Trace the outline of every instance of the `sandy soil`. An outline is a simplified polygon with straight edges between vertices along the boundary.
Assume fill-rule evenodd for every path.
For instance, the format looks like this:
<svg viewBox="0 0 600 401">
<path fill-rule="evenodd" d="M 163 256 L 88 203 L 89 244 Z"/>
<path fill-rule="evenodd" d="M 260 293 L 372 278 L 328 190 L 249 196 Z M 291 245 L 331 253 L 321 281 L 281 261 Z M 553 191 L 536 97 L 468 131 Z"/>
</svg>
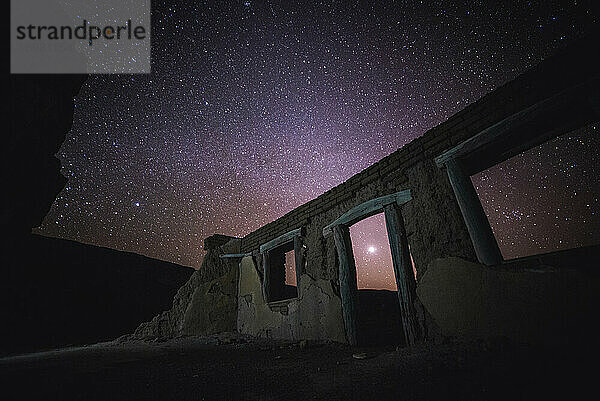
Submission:
<svg viewBox="0 0 600 401">
<path fill-rule="evenodd" d="M 181 338 L 164 342 L 114 342 L 0 359 L 1 400 L 222 400 L 272 400 L 303 399 L 342 400 L 350 399 L 389 400 L 487 400 L 577 399 L 589 397 L 585 391 L 594 385 L 595 369 L 588 370 L 584 361 L 590 356 L 564 349 L 560 351 L 515 345 L 502 341 L 449 342 L 442 344 L 424 344 L 405 349 L 381 348 L 360 349 L 333 343 L 268 341 L 231 334 L 223 334 L 218 336 Z"/>
</svg>

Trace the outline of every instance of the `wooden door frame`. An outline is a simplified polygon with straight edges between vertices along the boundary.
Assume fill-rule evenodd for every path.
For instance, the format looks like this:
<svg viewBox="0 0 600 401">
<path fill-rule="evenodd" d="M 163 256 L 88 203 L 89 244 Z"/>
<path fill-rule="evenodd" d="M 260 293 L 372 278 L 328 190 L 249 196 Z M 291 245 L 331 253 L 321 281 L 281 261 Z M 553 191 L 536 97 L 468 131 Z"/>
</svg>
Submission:
<svg viewBox="0 0 600 401">
<path fill-rule="evenodd" d="M 414 279 L 406 232 L 400 206 L 412 199 L 410 190 L 404 190 L 396 193 L 372 199 L 352 208 L 323 229 L 323 235 L 328 236 L 333 234 L 339 262 L 339 278 L 343 317 L 348 341 L 351 345 L 357 345 L 361 343 L 357 327 L 358 316 L 357 283 L 356 268 L 350 236 L 349 227 L 358 222 L 373 215 L 383 212 L 385 216 L 386 227 L 392 256 L 392 260 L 398 291 L 398 297 L 405 340 L 406 345 L 411 345 L 420 339 L 420 330 L 413 304 L 416 284 Z"/>
</svg>

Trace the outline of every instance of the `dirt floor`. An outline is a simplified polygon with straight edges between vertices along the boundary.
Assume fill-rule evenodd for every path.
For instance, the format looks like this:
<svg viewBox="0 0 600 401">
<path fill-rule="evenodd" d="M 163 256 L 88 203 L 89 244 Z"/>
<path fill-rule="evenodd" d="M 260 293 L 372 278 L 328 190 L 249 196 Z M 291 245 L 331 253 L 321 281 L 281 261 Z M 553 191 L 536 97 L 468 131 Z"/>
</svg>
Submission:
<svg viewBox="0 0 600 401">
<path fill-rule="evenodd" d="M 484 400 L 581 399 L 590 397 L 585 390 L 595 385 L 597 368 L 588 368 L 585 361 L 592 358 L 590 354 L 562 348 L 561 352 L 512 344 L 502 340 L 463 342 L 448 341 L 442 344 L 424 344 L 405 349 L 381 348 L 361 349 L 333 343 L 271 341 L 255 339 L 234 334 L 223 334 L 209 337 L 188 337 L 162 342 L 113 342 L 0 359 L 0 400 L 11 400 L 288 400 L 305 399 L 338 400 L 366 399 L 371 400 Z"/>
</svg>

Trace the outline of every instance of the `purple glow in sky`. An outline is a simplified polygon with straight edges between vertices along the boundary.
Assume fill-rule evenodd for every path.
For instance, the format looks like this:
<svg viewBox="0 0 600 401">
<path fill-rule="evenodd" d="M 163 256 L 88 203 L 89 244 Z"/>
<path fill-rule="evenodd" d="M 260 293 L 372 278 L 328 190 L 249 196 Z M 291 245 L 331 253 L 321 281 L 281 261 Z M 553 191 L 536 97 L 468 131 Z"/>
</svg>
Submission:
<svg viewBox="0 0 600 401">
<path fill-rule="evenodd" d="M 37 232 L 45 234 L 133 252 L 198 268 L 203 258 L 202 239 L 214 233 L 243 236 L 335 186 L 415 138 L 564 45 L 585 34 L 597 20 L 589 2 L 468 2 L 405 2 L 397 5 L 389 3 L 323 2 L 308 5 L 304 2 L 173 2 L 153 4 L 152 75 L 92 75 L 77 98 L 73 126 L 59 154 L 68 182 Z M 363 244 L 377 249 L 364 257 L 379 258 L 386 248 L 383 234 Z M 491 208 L 504 208 L 503 198 L 490 198 Z M 378 267 L 368 277 L 379 276 Z M 493 173 L 489 182 L 500 182 Z M 597 199 L 590 208 L 598 209 Z M 553 157 L 550 152 L 539 157 Z"/>
<path fill-rule="evenodd" d="M 384 289 L 393 291 L 397 290 L 396 282 L 392 265 L 392 258 L 386 230 L 384 214 L 380 213 L 360 221 L 350 227 L 350 233 L 357 273 L 357 285 L 359 289 L 369 288 L 372 289 Z"/>
</svg>

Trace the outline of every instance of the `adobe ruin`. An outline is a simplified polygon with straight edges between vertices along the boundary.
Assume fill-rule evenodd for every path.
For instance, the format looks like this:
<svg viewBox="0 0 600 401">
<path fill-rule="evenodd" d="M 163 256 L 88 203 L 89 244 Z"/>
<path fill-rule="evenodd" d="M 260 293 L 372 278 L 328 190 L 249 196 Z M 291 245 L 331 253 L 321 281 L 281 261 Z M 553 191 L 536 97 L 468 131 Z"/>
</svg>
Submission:
<svg viewBox="0 0 600 401">
<path fill-rule="evenodd" d="M 592 317 L 598 304 L 600 245 L 596 245 L 504 261 L 469 177 L 535 146 L 600 120 L 600 67 L 586 59 L 596 43 L 590 37 L 548 59 L 475 102 L 428 132 L 336 187 L 240 239 L 217 235 L 205 239 L 206 256 L 202 266 L 179 291 L 170 310 L 139 326 L 133 337 L 148 338 L 233 331 L 270 338 L 329 340 L 364 345 L 374 333 L 364 330 L 365 301 L 356 286 L 356 274 L 348 227 L 372 214 L 384 212 L 398 287 L 398 304 L 402 333 L 397 343 L 406 344 L 449 336 L 502 337 L 524 342 L 567 343 L 591 336 Z M 282 283 L 284 265 L 280 253 L 294 250 L 297 296 L 281 296 L 288 291 Z M 417 274 L 415 282 L 410 264 L 409 246 Z"/>
</svg>

